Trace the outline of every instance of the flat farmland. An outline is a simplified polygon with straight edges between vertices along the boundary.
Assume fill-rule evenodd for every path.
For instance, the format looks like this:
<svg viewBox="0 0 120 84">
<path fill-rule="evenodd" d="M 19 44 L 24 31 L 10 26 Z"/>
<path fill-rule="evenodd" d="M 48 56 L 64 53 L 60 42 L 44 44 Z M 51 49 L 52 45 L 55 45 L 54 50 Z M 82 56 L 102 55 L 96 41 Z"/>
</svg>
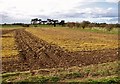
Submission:
<svg viewBox="0 0 120 84">
<path fill-rule="evenodd" d="M 18 57 L 19 52 L 18 51 L 16 48 L 16 45 L 14 35 L 15 34 L 14 29 L 3 29 L 2 31 L 2 35 L 0 37 L 1 40 L 0 40 L 2 44 L 1 49 L 2 47 L 1 53 L 2 51 L 2 60 L 4 61 L 9 58 L 13 59 L 11 58 L 16 57 Z"/>
<path fill-rule="evenodd" d="M 118 35 L 104 34 L 95 33 L 91 32 L 79 31 L 72 29 L 67 29 L 67 28 L 65 29 L 61 28 L 63 29 L 58 28 L 60 29 L 43 28 L 37 29 L 31 28 L 31 29 L 29 28 L 27 29 L 26 30 L 30 32 L 36 36 L 52 44 L 55 44 L 61 46 L 61 47 L 70 51 L 87 51 L 96 50 L 107 49 L 111 49 L 118 48 Z"/>
<path fill-rule="evenodd" d="M 64 82 L 68 81 L 85 80 L 88 78 L 91 78 L 91 80 L 96 80 L 96 77 L 101 78 L 111 78 L 110 80 L 116 79 L 118 73 L 117 69 L 118 65 L 118 53 L 119 49 L 118 42 L 118 35 L 116 34 L 101 33 L 86 31 L 82 31 L 74 29 L 64 28 L 33 28 L 27 27 L 29 28 L 26 28 L 2 29 L 3 32 L 1 37 L 2 45 L 2 60 L 3 58 L 2 65 L 3 80 L 4 82 L 11 81 L 15 81 L 13 82 L 20 81 L 26 81 L 30 82 L 32 81 L 37 82 L 41 80 L 43 81 L 46 80 L 49 82 L 52 81 L 60 81 Z"/>
</svg>

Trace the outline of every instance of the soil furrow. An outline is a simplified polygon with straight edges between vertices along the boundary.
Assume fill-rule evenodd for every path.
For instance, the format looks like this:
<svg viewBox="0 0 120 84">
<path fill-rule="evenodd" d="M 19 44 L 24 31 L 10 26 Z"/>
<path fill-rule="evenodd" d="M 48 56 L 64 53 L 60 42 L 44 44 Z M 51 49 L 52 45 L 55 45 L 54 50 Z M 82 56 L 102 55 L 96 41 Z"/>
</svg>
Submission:
<svg viewBox="0 0 120 84">
<path fill-rule="evenodd" d="M 44 67 L 48 68 L 53 67 L 68 66 L 69 64 L 65 58 L 64 60 L 65 56 L 63 59 L 63 56 L 60 58 L 60 56 L 58 56 L 54 53 L 50 51 L 55 50 L 57 49 L 52 48 L 54 49 L 50 48 L 48 49 L 47 47 L 50 45 L 45 42 L 43 42 L 41 41 L 40 43 L 38 39 L 32 36 L 32 35 L 25 31 L 21 30 L 20 30 L 18 34 L 20 33 L 16 39 L 18 38 L 19 41 L 20 39 L 20 37 L 23 41 L 24 42 L 18 41 L 17 40 L 18 44 L 22 50 L 22 52 L 21 50 L 22 56 L 20 57 L 25 57 L 25 61 L 27 59 L 29 62 L 30 64 L 31 60 L 34 60 L 34 66 L 36 63 L 36 65 L 40 64 L 44 65 Z M 30 52 L 33 54 L 30 56 L 26 55 Z M 26 51 L 26 46 L 28 50 L 28 52 L 26 52 Z M 61 59 L 63 60 L 61 61 L 60 59 Z M 21 47 L 22 46 L 24 47 Z"/>
<path fill-rule="evenodd" d="M 20 54 L 19 56 L 19 60 L 12 60 L 8 62 L 3 62 L 2 65 L 3 63 L 2 67 L 4 72 L 20 71 L 24 71 L 34 69 L 46 68 L 50 68 L 67 67 L 65 68 L 72 66 L 84 66 L 88 65 L 93 64 L 103 63 L 117 60 L 118 58 L 118 49 L 108 49 L 92 51 L 84 52 L 85 51 L 79 52 L 71 52 L 64 50 L 60 47 L 59 46 L 50 44 L 43 40 L 38 38 L 30 33 L 22 29 L 17 29 L 16 31 L 15 29 L 16 35 L 15 34 L 16 43 L 17 43 Z"/>
</svg>

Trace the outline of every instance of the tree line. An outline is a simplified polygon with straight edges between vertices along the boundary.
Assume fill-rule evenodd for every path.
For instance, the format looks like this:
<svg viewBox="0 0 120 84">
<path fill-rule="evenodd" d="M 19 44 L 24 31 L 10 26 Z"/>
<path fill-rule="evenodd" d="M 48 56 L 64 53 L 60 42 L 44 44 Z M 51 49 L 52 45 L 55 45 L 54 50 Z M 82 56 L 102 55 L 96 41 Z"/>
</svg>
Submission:
<svg viewBox="0 0 120 84">
<path fill-rule="evenodd" d="M 81 29 L 90 28 L 91 29 L 95 27 L 104 28 L 105 28 L 109 31 L 110 31 L 114 28 L 120 28 L 120 24 L 114 24 L 100 23 L 93 23 L 88 21 L 76 22 L 65 22 L 65 20 L 60 20 L 62 21 L 52 19 L 42 20 L 43 19 L 34 18 L 33 20 L 32 18 L 30 22 L 32 23 L 30 24 L 18 23 L 8 24 L 5 23 L 1 25 L 3 26 L 8 26 L 15 25 L 19 26 L 28 27 L 32 25 L 36 27 L 39 25 L 43 25 L 41 24 L 46 25 L 54 25 L 52 26 L 56 27 L 56 25 L 61 25 L 62 27 L 77 28 L 83 28 Z"/>
<path fill-rule="evenodd" d="M 94 27 L 105 28 L 109 31 L 110 31 L 114 28 L 120 28 L 120 24 L 114 24 L 100 23 L 92 23 L 88 21 L 84 21 L 80 22 L 68 22 L 66 25 L 67 27 L 72 28 L 82 28 L 83 29 L 88 28 L 92 29 Z"/>
<path fill-rule="evenodd" d="M 64 26 L 65 25 L 65 21 L 63 20 L 62 19 L 59 23 L 59 20 L 49 19 L 45 20 L 47 21 L 41 19 L 35 18 L 36 19 L 31 19 L 31 24 L 35 25 L 36 28 L 37 24 L 43 24 L 54 25 L 52 26 L 56 27 L 56 25 L 60 25 Z"/>
</svg>

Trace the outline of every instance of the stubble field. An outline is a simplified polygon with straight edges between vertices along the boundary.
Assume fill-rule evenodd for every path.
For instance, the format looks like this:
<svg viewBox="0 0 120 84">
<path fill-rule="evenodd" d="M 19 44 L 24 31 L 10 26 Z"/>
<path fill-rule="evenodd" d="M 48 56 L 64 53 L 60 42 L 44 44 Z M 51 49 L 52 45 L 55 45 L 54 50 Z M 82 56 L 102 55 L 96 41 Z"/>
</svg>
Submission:
<svg viewBox="0 0 120 84">
<path fill-rule="evenodd" d="M 94 70 L 97 67 L 102 66 L 102 67 L 108 67 L 104 71 L 109 71 L 109 74 L 105 75 L 104 75 L 100 73 L 95 77 L 111 76 L 116 77 L 117 73 L 117 67 L 116 68 L 113 66 L 114 62 L 117 66 L 118 58 L 118 49 L 119 51 L 118 44 L 118 35 L 116 34 L 112 34 L 100 33 L 84 31 L 77 30 L 65 28 L 26 28 L 12 29 L 13 28 L 5 30 L 7 29 L 1 30 L 3 31 L 1 39 L 2 43 L 2 71 L 3 75 L 7 74 L 8 73 L 30 71 L 29 74 L 33 73 L 32 77 L 34 76 L 40 76 L 39 72 L 37 75 L 36 75 L 37 71 L 41 70 L 46 71 L 46 69 L 48 70 L 48 74 L 53 72 L 56 78 L 56 76 L 60 77 L 58 81 L 71 81 L 67 79 L 76 80 L 80 78 L 81 78 L 79 73 L 83 74 L 82 78 L 88 78 L 88 76 L 94 76 L 92 75 L 85 75 L 87 74 L 86 67 L 91 67 L 91 65 L 94 67 L 92 71 L 91 69 L 93 68 L 89 68 L 91 72 L 89 73 L 93 74 Z M 5 81 L 21 81 L 27 79 L 26 76 L 24 79 L 20 78 L 21 79 L 17 80 L 16 75 L 14 76 L 13 74 L 14 79 L 13 80 L 9 78 L 7 80 L 6 76 L 3 76 L 4 80 Z M 70 75 L 66 75 L 69 77 L 61 77 L 59 72 L 60 71 L 55 72 L 59 74 L 55 75 L 54 70 L 52 71 L 51 69 L 59 70 L 63 69 L 61 73 L 69 74 Z M 78 67 L 76 68 L 71 70 L 71 72 L 69 70 L 69 69 L 73 67 Z M 76 72 L 78 77 L 76 77 L 76 74 L 70 74 L 72 72 Z M 99 72 L 100 71 L 103 69 L 97 68 Z M 86 69 L 82 72 L 81 69 Z M 75 77 L 71 77 L 71 75 L 73 76 L 75 75 Z M 112 66 L 108 68 L 111 64 Z M 98 72 L 95 71 L 97 74 Z M 44 73 L 45 72 L 41 73 L 44 74 Z M 102 65 L 105 64 L 104 66 Z"/>
</svg>

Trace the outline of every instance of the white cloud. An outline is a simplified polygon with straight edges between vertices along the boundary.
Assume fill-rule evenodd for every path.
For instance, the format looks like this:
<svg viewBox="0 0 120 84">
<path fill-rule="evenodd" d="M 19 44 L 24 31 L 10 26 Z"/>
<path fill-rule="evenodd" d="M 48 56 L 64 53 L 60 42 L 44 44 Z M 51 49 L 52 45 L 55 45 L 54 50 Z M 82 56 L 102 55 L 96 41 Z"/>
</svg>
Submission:
<svg viewBox="0 0 120 84">
<path fill-rule="evenodd" d="M 25 15 L 27 16 L 32 15 L 39 15 L 37 14 L 44 15 L 50 15 L 56 12 L 56 11 L 59 12 L 71 10 L 73 8 L 75 8 L 73 7 L 77 5 L 76 4 L 81 0 L 73 0 L 75 1 L 71 0 L 59 0 L 61 1 L 53 0 L 5 0 L 5 2 L 3 1 L 4 2 L 0 4 L 0 8 L 2 8 L 0 11 L 1 12 L 6 12 L 14 16 L 18 15 L 16 14 L 18 13 L 22 15 L 22 16 Z"/>
<path fill-rule="evenodd" d="M 2 19 L 4 20 L 11 19 L 10 21 L 14 19 L 15 21 L 19 20 L 17 21 L 21 21 L 23 20 L 28 21 L 32 18 L 37 18 L 35 17 L 44 18 L 42 19 L 47 18 L 65 18 L 63 19 L 69 18 L 66 16 L 70 16 L 75 17 L 79 16 L 79 14 L 84 13 L 84 14 L 81 15 L 86 18 L 86 16 L 89 17 L 97 17 L 97 15 L 102 15 L 102 16 L 106 14 L 111 12 L 113 9 L 109 7 L 106 11 L 104 8 L 95 7 L 93 8 L 77 8 L 77 6 L 81 6 L 80 7 L 87 4 L 91 2 L 99 2 L 103 1 L 110 2 L 114 2 L 118 0 L 90 0 L 92 1 L 84 0 L 0 0 L 0 15 L 5 17 Z M 85 2 L 84 4 L 82 3 Z"/>
<path fill-rule="evenodd" d="M 106 0 L 106 2 L 118 3 L 120 0 Z"/>
</svg>

